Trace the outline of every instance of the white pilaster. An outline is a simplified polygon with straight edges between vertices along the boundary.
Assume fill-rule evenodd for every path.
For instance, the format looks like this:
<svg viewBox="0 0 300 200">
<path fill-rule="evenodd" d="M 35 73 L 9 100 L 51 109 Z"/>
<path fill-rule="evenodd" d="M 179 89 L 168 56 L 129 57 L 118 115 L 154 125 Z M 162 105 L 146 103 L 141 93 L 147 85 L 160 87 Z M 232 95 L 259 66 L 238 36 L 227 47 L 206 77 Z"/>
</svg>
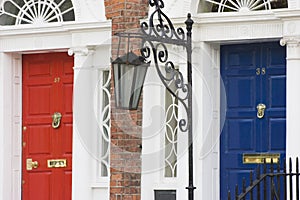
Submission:
<svg viewBox="0 0 300 200">
<path fill-rule="evenodd" d="M 11 149 L 11 175 L 12 185 L 11 200 L 21 200 L 21 195 L 22 175 L 22 55 L 18 53 L 10 54 L 8 54 L 10 59 L 12 77 L 11 76 L 12 92 L 11 99 L 12 107 L 11 111 L 12 113 L 12 133 L 10 137 L 12 142 Z"/>
<path fill-rule="evenodd" d="M 300 3 L 299 0 L 288 0 L 288 7 L 292 9 L 296 9 L 300 7 Z"/>
<path fill-rule="evenodd" d="M 12 123 L 13 125 L 12 116 L 12 110 L 10 105 L 12 101 L 12 68 L 10 67 L 11 59 L 9 55 L 4 53 L 0 53 L 0 148 L 0 157 L 2 161 L 0 164 L 0 184 L 0 199 L 12 199 L 12 193 L 13 189 L 12 184 L 12 141 Z"/>
<path fill-rule="evenodd" d="M 287 95 L 286 116 L 287 123 L 286 146 L 286 158 L 290 157 L 294 158 L 300 155 L 299 142 L 298 142 L 300 138 L 299 134 L 300 108 L 299 104 L 300 100 L 300 93 L 297 91 L 300 84 L 300 77 L 299 79 L 300 71 L 300 38 L 291 37 L 285 38 L 280 41 L 281 45 L 286 45 L 287 47 L 287 91 L 286 97 Z"/>
<path fill-rule="evenodd" d="M 93 158 L 97 155 L 97 151 L 95 147 L 95 143 L 97 135 L 97 120 L 95 119 L 94 102 L 94 94 L 97 81 L 97 71 L 93 67 L 91 62 L 94 51 L 85 47 L 81 47 L 79 48 L 71 48 L 69 51 L 69 55 L 74 55 L 74 79 L 73 102 L 73 147 L 72 192 L 72 197 L 74 200 L 89 199 L 93 199 L 93 192 L 91 186 L 93 178 L 94 179 L 92 171 Z"/>
</svg>

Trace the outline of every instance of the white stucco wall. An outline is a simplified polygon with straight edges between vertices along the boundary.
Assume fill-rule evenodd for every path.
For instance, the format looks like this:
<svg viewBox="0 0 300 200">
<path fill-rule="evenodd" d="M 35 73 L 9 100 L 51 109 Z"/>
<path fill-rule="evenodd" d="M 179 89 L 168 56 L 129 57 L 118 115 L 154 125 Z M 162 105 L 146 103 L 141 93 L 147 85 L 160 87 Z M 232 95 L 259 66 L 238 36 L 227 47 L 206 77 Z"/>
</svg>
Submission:
<svg viewBox="0 0 300 200">
<path fill-rule="evenodd" d="M 105 12 L 104 0 L 72 0 L 74 7 L 75 13 L 75 17 L 77 22 L 100 21 L 106 21 Z"/>
</svg>

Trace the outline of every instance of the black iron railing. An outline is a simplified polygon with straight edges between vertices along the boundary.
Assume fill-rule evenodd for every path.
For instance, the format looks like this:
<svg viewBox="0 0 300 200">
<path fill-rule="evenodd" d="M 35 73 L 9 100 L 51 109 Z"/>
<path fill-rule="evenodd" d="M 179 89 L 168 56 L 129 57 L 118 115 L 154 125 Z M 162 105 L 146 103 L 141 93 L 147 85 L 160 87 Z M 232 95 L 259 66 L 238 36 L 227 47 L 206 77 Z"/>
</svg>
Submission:
<svg viewBox="0 0 300 200">
<path fill-rule="evenodd" d="M 228 200 L 291 200 L 300 200 L 299 188 L 300 190 L 299 179 L 300 174 L 299 171 L 299 160 L 300 159 L 296 158 L 296 163 L 295 170 L 293 170 L 293 165 L 291 157 L 289 160 L 288 169 L 285 160 L 283 164 L 283 168 L 279 163 L 277 164 L 264 164 L 259 166 L 255 171 L 250 173 L 248 186 L 246 186 L 246 179 L 243 179 L 241 189 L 236 184 L 235 190 L 233 196 L 231 191 L 228 191 Z"/>
</svg>

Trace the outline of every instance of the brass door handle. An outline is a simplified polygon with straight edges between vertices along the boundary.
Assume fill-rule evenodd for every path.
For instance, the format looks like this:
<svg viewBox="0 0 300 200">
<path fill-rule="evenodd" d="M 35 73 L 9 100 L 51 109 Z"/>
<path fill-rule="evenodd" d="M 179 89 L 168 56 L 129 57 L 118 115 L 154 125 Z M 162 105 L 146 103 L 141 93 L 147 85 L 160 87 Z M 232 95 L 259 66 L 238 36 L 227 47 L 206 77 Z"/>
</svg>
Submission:
<svg viewBox="0 0 300 200">
<path fill-rule="evenodd" d="M 59 128 L 62 116 L 62 114 L 58 112 L 55 112 L 52 116 L 52 120 L 53 118 L 52 123 L 52 127 L 55 129 Z"/>
<path fill-rule="evenodd" d="M 35 169 L 38 168 L 39 164 L 38 161 L 32 161 L 32 159 L 30 158 L 28 159 L 26 159 L 26 169 L 29 170 Z"/>
<path fill-rule="evenodd" d="M 264 117 L 265 109 L 266 109 L 266 105 L 261 103 L 259 104 L 258 104 L 256 108 L 257 108 L 257 117 L 260 119 Z"/>
<path fill-rule="evenodd" d="M 33 161 L 32 163 L 32 167 L 35 169 L 38 168 L 38 161 Z"/>
</svg>

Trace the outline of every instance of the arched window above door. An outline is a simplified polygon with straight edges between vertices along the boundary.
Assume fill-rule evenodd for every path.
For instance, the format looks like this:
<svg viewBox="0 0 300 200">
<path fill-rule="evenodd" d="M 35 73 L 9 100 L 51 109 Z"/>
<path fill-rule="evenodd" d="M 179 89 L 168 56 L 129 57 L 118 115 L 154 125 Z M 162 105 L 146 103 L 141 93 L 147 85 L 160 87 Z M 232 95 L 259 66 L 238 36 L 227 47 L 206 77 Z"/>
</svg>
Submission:
<svg viewBox="0 0 300 200">
<path fill-rule="evenodd" d="M 288 0 L 200 0 L 199 10 L 198 11 L 202 13 L 205 12 L 244 12 L 251 11 L 264 10 L 268 10 L 282 8 L 287 8 L 288 6 Z"/>
<path fill-rule="evenodd" d="M 74 8 L 71 0 L 3 0 L 1 4 L 0 11 L 0 25 L 10 25 L 31 24 L 35 24 L 39 25 L 40 24 L 56 22 L 73 21 L 75 20 Z"/>
</svg>

